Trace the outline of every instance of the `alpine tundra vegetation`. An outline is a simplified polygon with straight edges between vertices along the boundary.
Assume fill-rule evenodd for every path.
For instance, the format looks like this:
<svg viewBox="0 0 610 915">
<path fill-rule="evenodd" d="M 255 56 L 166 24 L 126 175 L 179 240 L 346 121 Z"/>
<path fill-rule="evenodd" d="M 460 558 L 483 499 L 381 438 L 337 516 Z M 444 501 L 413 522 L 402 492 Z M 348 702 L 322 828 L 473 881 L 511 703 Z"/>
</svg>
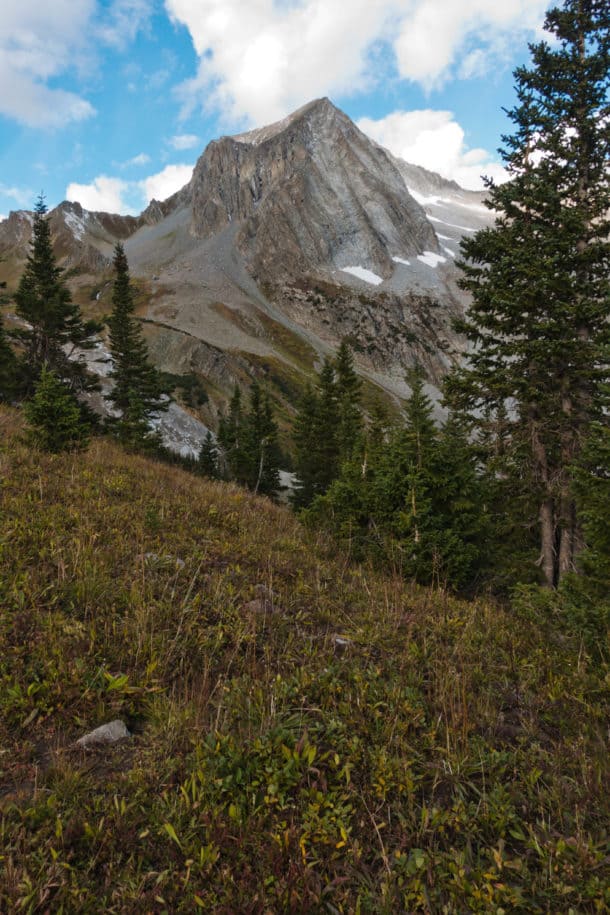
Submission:
<svg viewBox="0 0 610 915">
<path fill-rule="evenodd" d="M 267 126 L 209 143 L 184 187 L 135 216 L 93 212 L 67 201 L 48 214 L 44 201 L 0 220 L 0 910 L 9 913 L 410 913 L 604 913 L 610 910 L 609 764 L 610 478 L 610 12 L 606 0 L 566 0 L 546 14 L 547 39 L 530 46 L 531 63 L 517 68 L 513 131 L 503 138 L 504 181 L 488 181 L 485 195 L 391 155 L 324 97 Z M 289 18 L 301 4 L 273 5 L 274 13 Z"/>
</svg>

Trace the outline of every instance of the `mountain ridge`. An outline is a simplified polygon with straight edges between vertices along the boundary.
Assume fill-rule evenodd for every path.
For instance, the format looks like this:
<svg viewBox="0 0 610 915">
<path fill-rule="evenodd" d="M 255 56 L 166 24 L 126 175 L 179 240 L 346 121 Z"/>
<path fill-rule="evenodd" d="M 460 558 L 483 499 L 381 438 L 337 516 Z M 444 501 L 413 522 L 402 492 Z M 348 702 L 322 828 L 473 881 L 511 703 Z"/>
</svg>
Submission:
<svg viewBox="0 0 610 915">
<path fill-rule="evenodd" d="M 224 367 L 208 380 L 220 388 L 220 405 L 229 383 L 272 374 L 269 361 L 284 379 L 296 372 L 305 381 L 315 365 L 345 337 L 352 342 L 361 374 L 393 396 L 407 394 L 403 371 L 416 362 L 422 365 L 434 392 L 462 346 L 452 329 L 453 319 L 463 313 L 467 300 L 459 289 L 454 261 L 461 236 L 490 222 L 480 193 L 464 190 L 433 172 L 401 161 L 367 136 L 327 98 L 314 100 L 281 121 L 246 133 L 211 141 L 198 159 L 190 182 L 164 201 L 152 200 L 138 217 L 87 211 L 77 203 L 64 201 L 50 213 L 52 232 L 60 262 L 75 274 L 74 289 L 86 305 L 86 291 L 107 312 L 112 248 L 118 239 L 124 243 L 134 279 L 142 288 L 142 308 L 156 361 L 170 372 L 211 361 L 193 350 L 214 348 L 223 353 Z M 0 223 L 0 277 L 14 286 L 27 251 L 32 217 L 21 210 Z M 288 351 L 279 339 L 292 339 Z M 182 333 L 189 341 L 175 342 Z"/>
</svg>

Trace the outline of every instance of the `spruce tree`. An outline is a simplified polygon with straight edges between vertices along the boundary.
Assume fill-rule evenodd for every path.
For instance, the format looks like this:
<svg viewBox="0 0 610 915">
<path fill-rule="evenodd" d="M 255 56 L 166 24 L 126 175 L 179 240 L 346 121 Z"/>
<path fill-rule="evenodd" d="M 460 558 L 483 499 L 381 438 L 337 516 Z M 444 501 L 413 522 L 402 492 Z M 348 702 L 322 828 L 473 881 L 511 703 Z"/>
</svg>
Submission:
<svg viewBox="0 0 610 915">
<path fill-rule="evenodd" d="M 345 339 L 341 344 L 334 361 L 335 377 L 335 386 L 337 399 L 339 423 L 337 433 L 338 448 L 342 460 L 347 460 L 352 457 L 361 444 L 361 438 L 363 430 L 363 421 L 361 405 L 361 395 L 362 383 L 355 370 L 352 350 Z"/>
<path fill-rule="evenodd" d="M 532 504 L 533 515 L 523 521 L 539 524 L 540 562 L 544 584 L 554 588 L 573 567 L 582 542 L 581 524 L 573 490 L 573 470 L 592 422 L 606 423 L 602 385 L 608 375 L 610 344 L 609 222 L 610 202 L 610 107 L 608 103 L 610 55 L 610 8 L 605 0 L 570 0 L 548 12 L 544 26 L 555 41 L 531 45 L 532 67 L 515 70 L 518 105 L 509 113 L 515 133 L 505 137 L 503 154 L 510 180 L 500 186 L 490 185 L 488 206 L 497 212 L 495 224 L 463 242 L 463 287 L 472 293 L 473 301 L 465 321 L 459 326 L 472 344 L 467 363 L 450 382 L 450 401 L 469 412 L 475 423 L 488 410 L 506 409 L 510 424 L 509 446 L 518 457 L 515 483 L 520 485 L 524 503 Z"/>
<path fill-rule="evenodd" d="M 220 420 L 218 440 L 222 448 L 227 477 L 258 493 L 275 496 L 280 487 L 279 472 L 280 453 L 277 436 L 278 432 L 268 394 L 262 391 L 258 383 L 254 382 L 251 388 L 249 410 L 244 414 L 240 387 L 236 386 L 230 402 L 228 414 Z"/>
<path fill-rule="evenodd" d="M 219 453 L 218 448 L 213 438 L 212 433 L 208 430 L 199 452 L 197 468 L 201 474 L 211 479 L 219 479 L 220 475 L 219 462 Z"/>
<path fill-rule="evenodd" d="M 75 349 L 90 348 L 90 338 L 100 327 L 94 322 L 84 322 L 78 306 L 74 302 L 62 276 L 63 270 L 57 264 L 53 250 L 47 208 L 41 195 L 35 206 L 31 250 L 14 299 L 17 313 L 31 327 L 17 332 L 24 351 L 22 362 L 25 376 L 25 394 L 31 394 L 44 367 L 51 370 L 75 392 L 94 390 L 98 385 L 81 360 L 73 358 Z"/>
<path fill-rule="evenodd" d="M 218 441 L 222 451 L 222 462 L 224 474 L 227 478 L 242 482 L 247 474 L 247 459 L 244 448 L 244 418 L 242 404 L 242 395 L 240 387 L 236 384 L 230 401 L 228 413 L 220 417 L 218 436 Z"/>
<path fill-rule="evenodd" d="M 316 496 L 323 494 L 338 476 L 341 464 L 341 451 L 339 433 L 340 412 L 333 362 L 326 357 L 320 372 L 315 390 L 308 388 L 301 403 L 295 422 L 294 438 L 296 455 L 295 460 L 296 484 L 292 500 L 296 508 L 308 507 Z"/>
<path fill-rule="evenodd" d="M 158 438 L 151 430 L 151 419 L 168 408 L 169 400 L 164 390 L 160 374 L 150 362 L 141 326 L 135 316 L 135 309 L 127 259 L 121 242 L 116 244 L 114 255 L 115 278 L 112 298 L 113 310 L 108 322 L 109 332 L 109 344 L 113 365 L 110 377 L 115 383 L 109 397 L 117 415 L 110 423 L 120 439 L 134 447 L 158 444 Z"/>
<path fill-rule="evenodd" d="M 301 399 L 295 419 L 293 430 L 293 441 L 295 453 L 295 482 L 290 501 L 297 510 L 310 505 L 316 494 L 316 484 L 318 468 L 318 460 L 314 447 L 314 428 L 318 401 L 313 387 L 308 384 Z"/>
<path fill-rule="evenodd" d="M 280 455 L 278 443 L 278 432 L 268 394 L 261 391 L 260 386 L 255 382 L 252 387 L 250 397 L 250 407 L 245 426 L 245 449 L 247 457 L 247 474 L 246 485 L 255 492 L 275 496 L 280 488 L 279 467 Z"/>
<path fill-rule="evenodd" d="M 18 364 L 14 351 L 7 338 L 1 314 L 0 315 L 0 402 L 12 402 L 17 395 L 19 386 L 18 381 Z"/>
<path fill-rule="evenodd" d="M 84 448 L 88 445 L 90 428 L 82 421 L 81 409 L 74 394 L 60 378 L 52 371 L 43 366 L 41 375 L 36 385 L 32 398 L 24 405 L 26 419 L 31 428 L 30 437 L 35 444 L 47 452 L 58 453 L 62 451 L 79 450 Z"/>
</svg>

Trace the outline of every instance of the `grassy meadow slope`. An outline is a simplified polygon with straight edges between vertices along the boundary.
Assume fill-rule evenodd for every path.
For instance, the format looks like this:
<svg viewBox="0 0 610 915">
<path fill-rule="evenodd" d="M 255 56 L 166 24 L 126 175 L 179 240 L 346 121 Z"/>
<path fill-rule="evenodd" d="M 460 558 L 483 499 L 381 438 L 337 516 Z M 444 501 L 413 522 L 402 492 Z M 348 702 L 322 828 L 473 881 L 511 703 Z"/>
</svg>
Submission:
<svg viewBox="0 0 610 915">
<path fill-rule="evenodd" d="M 288 511 L 231 486 L 214 484 L 121 451 L 108 441 L 96 440 L 85 455 L 44 456 L 24 444 L 18 415 L 0 407 L 0 911 L 69 913 L 484 912 L 601 912 L 609 910 L 607 674 L 549 620 L 539 622 L 489 603 L 464 603 L 348 563 L 300 527 Z M 126 721 L 134 736 L 111 747 L 83 750 L 73 742 L 89 729 L 118 717 Z"/>
</svg>

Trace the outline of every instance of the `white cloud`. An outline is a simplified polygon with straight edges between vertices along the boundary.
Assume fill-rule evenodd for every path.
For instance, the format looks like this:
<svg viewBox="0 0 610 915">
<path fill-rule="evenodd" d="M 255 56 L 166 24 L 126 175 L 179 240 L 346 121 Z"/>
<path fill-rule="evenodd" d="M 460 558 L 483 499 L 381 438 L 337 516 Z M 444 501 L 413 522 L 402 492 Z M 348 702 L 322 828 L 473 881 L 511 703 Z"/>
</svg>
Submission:
<svg viewBox="0 0 610 915">
<path fill-rule="evenodd" d="M 161 172 L 150 176 L 139 183 L 144 192 L 147 203 L 154 199 L 163 201 L 186 185 L 190 180 L 192 176 L 194 165 L 176 165 L 170 164 L 164 168 Z"/>
<path fill-rule="evenodd" d="M 200 61 L 197 75 L 180 88 L 187 113 L 200 103 L 218 106 L 228 122 L 246 121 L 256 126 L 278 119 L 312 98 L 322 95 L 349 95 L 373 84 L 379 77 L 380 41 L 401 78 L 417 82 L 429 89 L 440 84 L 451 74 L 466 78 L 486 71 L 540 24 L 548 0 L 503 0 L 501 5 L 484 0 L 353 0 L 349 4 L 342 0 L 251 0 L 247 5 L 241 0 L 164 0 L 170 18 L 188 28 Z"/>
<path fill-rule="evenodd" d="M 134 40 L 140 30 L 147 28 L 153 11 L 151 0 L 113 0 L 98 26 L 95 32 L 104 43 L 123 49 Z"/>
<path fill-rule="evenodd" d="M 250 123 L 260 124 L 282 117 L 290 110 L 318 95 L 347 93 L 364 87 L 369 81 L 366 65 L 369 47 L 384 31 L 388 9 L 396 0 L 350 0 L 304 0 L 300 2 L 274 3 L 270 0 L 251 0 L 246 4 L 241 0 L 165 0 L 166 8 L 173 20 L 186 25 L 190 32 L 200 63 L 197 76 L 183 87 L 183 96 L 187 106 L 207 97 L 219 107 L 228 120 L 240 121 L 245 117 Z"/>
<path fill-rule="evenodd" d="M 15 202 L 20 207 L 24 208 L 33 206 L 35 195 L 30 189 L 13 186 L 9 186 L 1 182 L 0 183 L 0 196 L 7 198 Z"/>
<path fill-rule="evenodd" d="M 151 157 L 145 153 L 141 153 L 124 162 L 121 166 L 122 168 L 126 168 L 134 166 L 142 166 L 150 163 Z"/>
<path fill-rule="evenodd" d="M 48 4 L 42 4 L 37 0 L 2 0 L 2 13 L 0 17 L 0 113 L 22 123 L 36 127 L 52 127 L 87 118 L 95 113 L 91 104 L 74 93 L 58 88 L 50 88 L 46 81 L 60 75 L 78 59 L 83 45 L 83 36 L 95 11 L 95 0 L 55 0 Z"/>
<path fill-rule="evenodd" d="M 500 3 L 493 3 L 487 0 L 416 0 L 410 3 L 410 15 L 403 20 L 394 44 L 399 73 L 403 78 L 415 81 L 428 89 L 438 86 L 446 80 L 468 43 L 476 42 L 479 47 L 468 49 L 457 74 L 465 78 L 486 72 L 498 57 L 504 57 L 507 51 L 507 40 L 521 42 L 526 32 L 539 29 L 549 0 L 504 0 Z"/>
<path fill-rule="evenodd" d="M 463 187 L 473 189 L 483 188 L 482 175 L 492 177 L 499 182 L 507 179 L 503 168 L 485 149 L 467 147 L 464 130 L 449 111 L 420 110 L 409 112 L 397 111 L 379 120 L 364 118 L 357 122 L 362 131 L 397 156 L 408 162 L 419 165 L 456 181 Z"/>
<path fill-rule="evenodd" d="M 0 222 L 5 221 L 8 217 L 6 214 L 0 214 Z"/>
<path fill-rule="evenodd" d="M 0 114 L 31 127 L 47 128 L 60 127 L 89 118 L 96 113 L 91 103 L 77 93 L 49 83 L 59 79 L 71 70 L 86 71 L 95 65 L 100 43 L 123 49 L 148 22 L 153 10 L 152 0 L 115 0 L 104 6 L 97 0 L 54 0 L 44 3 L 39 0 L 0 0 Z"/>
<path fill-rule="evenodd" d="M 70 183 L 66 191 L 66 199 L 71 201 L 78 202 L 86 209 L 93 211 L 103 211 L 122 214 L 132 214 L 137 211 L 130 204 L 128 195 L 132 189 L 132 183 L 118 178 L 102 175 L 97 177 L 89 184 Z"/>
<path fill-rule="evenodd" d="M 201 142 L 198 136 L 191 134 L 182 134 L 180 135 L 176 135 L 170 138 L 168 142 L 171 147 L 176 150 L 187 150 L 196 146 Z"/>
<path fill-rule="evenodd" d="M 127 215 L 140 213 L 152 199 L 165 200 L 189 182 L 192 176 L 193 165 L 170 164 L 160 172 L 138 181 L 132 181 L 105 175 L 96 176 L 89 184 L 69 183 L 65 195 L 67 200 L 78 202 L 86 209 L 93 211 L 102 211 Z"/>
</svg>

